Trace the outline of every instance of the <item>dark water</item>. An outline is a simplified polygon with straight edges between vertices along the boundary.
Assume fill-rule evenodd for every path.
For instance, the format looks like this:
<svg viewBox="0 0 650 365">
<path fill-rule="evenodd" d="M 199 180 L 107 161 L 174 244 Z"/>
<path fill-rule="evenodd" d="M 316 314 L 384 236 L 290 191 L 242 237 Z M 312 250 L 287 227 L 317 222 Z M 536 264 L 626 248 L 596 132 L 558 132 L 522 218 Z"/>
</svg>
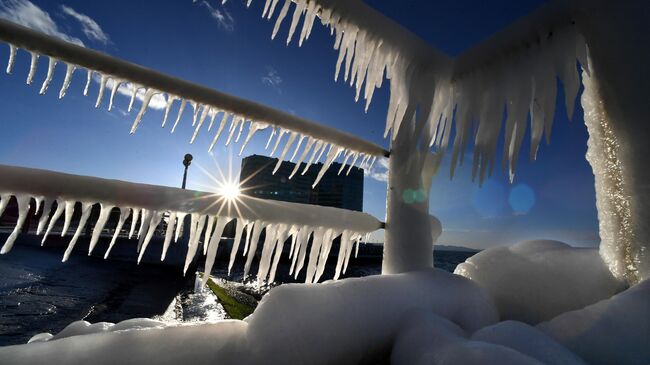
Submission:
<svg viewBox="0 0 650 365">
<path fill-rule="evenodd" d="M 162 314 L 178 293 L 193 285 L 193 275 L 188 275 L 188 279 L 183 278 L 181 268 L 172 266 L 138 265 L 132 262 L 108 261 L 99 258 L 86 256 L 79 252 L 74 253 L 68 262 L 61 263 L 62 250 L 20 245 L 16 245 L 9 254 L 0 256 L 0 346 L 24 343 L 33 335 L 43 332 L 57 333 L 74 320 L 118 322 L 132 317 L 150 317 Z M 381 257 L 374 255 L 351 258 L 347 273 L 341 277 L 354 277 L 379 274 L 381 270 Z M 473 254 L 468 252 L 440 251 L 435 253 L 435 266 L 450 271 Z M 227 276 L 227 262 L 218 262 L 212 274 L 237 281 L 242 280 L 244 260 L 237 259 L 232 275 Z M 297 279 L 288 276 L 290 261 L 282 259 L 277 270 L 276 282 L 304 282 L 305 267 Z M 321 281 L 333 278 L 333 265 L 328 265 Z M 251 271 L 256 273 L 256 266 Z"/>
</svg>

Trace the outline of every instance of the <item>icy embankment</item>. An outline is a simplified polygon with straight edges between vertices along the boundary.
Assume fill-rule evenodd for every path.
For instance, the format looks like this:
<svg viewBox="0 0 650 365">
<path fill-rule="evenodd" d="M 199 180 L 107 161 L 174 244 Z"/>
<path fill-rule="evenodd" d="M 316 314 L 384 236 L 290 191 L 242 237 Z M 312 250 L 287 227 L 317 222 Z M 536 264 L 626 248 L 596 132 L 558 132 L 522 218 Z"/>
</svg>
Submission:
<svg viewBox="0 0 650 365">
<path fill-rule="evenodd" d="M 497 247 L 484 250 L 456 267 L 455 273 L 469 278 L 490 293 L 494 300 L 502 320 L 511 319 L 533 324 L 550 319 L 562 313 L 584 307 L 610 297 L 625 288 L 625 284 L 615 279 L 599 254 L 598 249 L 586 248 L 575 248 L 559 241 L 527 241 L 508 247 Z"/>
<path fill-rule="evenodd" d="M 471 332 L 497 321 L 496 310 L 484 292 L 469 280 L 440 270 L 430 270 L 425 272 L 349 279 L 309 285 L 289 284 L 275 288 L 266 295 L 253 315 L 242 321 L 224 321 L 212 324 L 169 326 L 159 325 L 148 328 L 116 331 L 95 326 L 96 333 L 22 345 L 0 348 L 0 363 L 23 364 L 57 363 L 74 364 L 141 364 L 145 363 L 170 364 L 184 363 L 203 364 L 272 364 L 301 363 L 324 364 L 356 364 L 388 357 L 404 314 L 414 310 L 423 310 L 448 319 L 464 330 Z"/>
</svg>

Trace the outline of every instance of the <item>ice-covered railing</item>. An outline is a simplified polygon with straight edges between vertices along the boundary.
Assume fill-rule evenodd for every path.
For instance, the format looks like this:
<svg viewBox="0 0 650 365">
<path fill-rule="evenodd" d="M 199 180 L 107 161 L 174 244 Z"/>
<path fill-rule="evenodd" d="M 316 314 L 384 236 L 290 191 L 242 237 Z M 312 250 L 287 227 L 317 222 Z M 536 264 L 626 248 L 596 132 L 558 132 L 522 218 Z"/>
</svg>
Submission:
<svg viewBox="0 0 650 365">
<path fill-rule="evenodd" d="M 474 141 L 473 176 L 481 181 L 492 172 L 496 156 L 497 144 L 505 118 L 504 149 L 501 163 L 509 168 L 510 180 L 514 178 L 519 153 L 529 120 L 531 141 L 530 158 L 535 160 L 539 145 L 544 136 L 549 143 L 555 114 L 558 78 L 563 86 L 568 117 L 572 117 L 580 84 L 577 63 L 587 69 L 587 45 L 576 25 L 574 12 L 566 2 L 551 2 L 492 36 L 487 40 L 463 53 L 454 60 L 454 67 L 450 79 L 436 91 L 430 129 L 435 130 L 445 129 L 446 133 L 431 140 L 431 145 L 436 144 L 442 149 L 447 149 L 451 128 L 433 121 L 451 120 L 455 110 L 455 133 L 452 156 L 452 175 L 458 162 L 463 160 L 462 155 L 470 137 Z"/>
<path fill-rule="evenodd" d="M 411 114 L 406 109 L 421 106 L 420 117 L 426 119 L 425 133 L 418 137 L 428 139 L 429 145 L 444 151 L 449 146 L 454 120 L 456 125 L 452 156 L 452 177 L 470 138 L 474 140 L 473 176 L 481 182 L 493 169 L 498 139 L 506 109 L 505 143 L 503 164 L 509 167 L 511 180 L 515 173 L 518 154 L 525 132 L 529 113 L 531 120 L 531 146 L 530 157 L 534 160 L 542 137 L 550 138 L 557 92 L 556 77 L 564 84 L 568 115 L 572 115 L 579 85 L 579 81 L 576 59 L 585 66 L 587 50 L 583 37 L 576 31 L 572 8 L 563 2 L 552 2 L 453 60 L 430 46 L 359 0 L 266 0 L 262 16 L 269 19 L 277 14 L 273 38 L 291 9 L 293 10 L 287 43 L 291 41 L 301 20 L 303 24 L 299 34 L 299 45 L 308 38 L 316 17 L 335 34 L 334 48 L 340 51 L 335 74 L 336 79 L 345 60 L 344 76 L 357 91 L 357 100 L 362 91 L 368 105 L 376 88 L 381 87 L 385 71 L 390 83 L 391 97 L 387 114 L 386 133 L 392 130 L 394 139 L 402 121 L 410 122 Z"/>
<path fill-rule="evenodd" d="M 76 203 L 81 203 L 80 221 L 65 252 L 63 261 L 67 260 L 88 222 L 93 205 L 100 204 L 100 213 L 93 230 L 89 247 L 89 254 L 93 251 L 108 220 L 111 210 L 120 209 L 120 217 L 105 257 L 109 254 L 127 220 L 131 219 L 129 238 L 137 232 L 140 261 L 162 219 L 168 216 L 161 260 L 164 260 L 167 250 L 173 239 L 177 240 L 186 216 L 191 215 L 189 242 L 184 270 L 188 269 L 198 250 L 206 255 L 205 272 L 210 272 L 214 264 L 222 234 L 226 224 L 236 218 L 236 227 L 229 265 L 231 269 L 240 247 L 240 242 L 244 242 L 244 254 L 247 255 L 244 276 L 249 273 L 262 230 L 266 231 L 257 276 L 260 281 L 273 282 L 285 242 L 290 238 L 291 272 L 296 278 L 306 263 L 306 282 L 316 282 L 321 278 L 335 238 L 341 237 L 334 279 L 346 270 L 355 242 L 357 253 L 359 241 L 369 233 L 381 227 L 381 222 L 365 213 L 329 207 L 265 200 L 244 196 L 231 200 L 217 194 L 67 174 L 43 170 L 0 165 L 0 217 L 6 208 L 11 197 L 15 197 L 18 207 L 18 218 L 14 229 L 2 247 L 2 255 L 10 251 L 27 217 L 30 204 L 36 204 L 35 213 L 41 212 L 36 234 L 43 234 L 43 244 L 57 222 L 64 215 L 63 236 L 68 233 Z M 247 236 L 241 240 L 245 230 Z"/>
<path fill-rule="evenodd" d="M 316 16 L 335 36 L 334 47 L 339 53 L 335 74 L 335 80 L 343 72 L 343 79 L 356 89 L 356 101 L 363 94 L 367 109 L 372 99 L 374 91 L 382 86 L 384 75 L 390 80 L 390 98 L 385 131 L 385 136 L 392 132 L 393 140 L 409 108 L 415 108 L 415 103 L 425 101 L 427 93 L 410 85 L 416 83 L 434 85 L 437 75 L 450 69 L 451 59 L 385 16 L 358 0 L 266 0 L 262 16 L 271 19 L 277 15 L 272 37 L 275 37 L 283 22 L 292 9 L 291 21 L 287 41 L 288 45 L 296 35 L 299 45 L 309 38 Z M 300 21 L 303 21 L 302 28 L 298 30 Z"/>
<path fill-rule="evenodd" d="M 221 136 L 227 146 L 232 142 L 238 142 L 244 133 L 246 122 L 248 129 L 240 149 L 240 154 L 257 131 L 271 129 L 267 149 L 271 144 L 272 138 L 276 138 L 271 155 L 277 150 L 281 152 L 278 166 L 286 158 L 300 156 L 297 165 L 304 161 L 309 165 L 318 161 L 324 156 L 324 163 L 315 184 L 319 181 L 332 162 L 338 158 L 362 168 L 369 168 L 379 156 L 385 156 L 389 153 L 379 146 L 354 136 L 251 101 L 246 100 L 186 81 L 43 34 L 5 20 L 0 19 L 0 39 L 10 44 L 10 51 L 7 72 L 11 74 L 18 48 L 23 48 L 31 53 L 31 64 L 26 84 L 32 84 L 40 54 L 49 56 L 47 75 L 40 89 L 41 95 L 47 91 L 57 64 L 63 61 L 66 65 L 66 72 L 63 84 L 59 92 L 60 99 L 64 96 L 71 82 L 73 73 L 79 68 L 86 68 L 87 78 L 83 94 L 87 94 L 94 74 L 99 76 L 100 86 L 95 107 L 101 106 L 106 91 L 110 85 L 108 109 L 112 108 L 114 96 L 121 85 L 130 84 L 132 94 L 128 109 L 132 109 L 137 94 L 141 89 L 145 90 L 142 104 L 131 128 L 131 134 L 136 131 L 153 97 L 160 94 L 167 100 L 162 123 L 163 127 L 167 124 L 172 106 L 176 100 L 179 104 L 178 113 L 172 124 L 171 132 L 176 129 L 188 104 L 192 105 L 192 126 L 194 130 L 190 143 L 194 141 L 202 129 L 215 130 L 209 149 L 213 148 Z M 284 147 L 278 149 L 285 135 Z"/>
</svg>

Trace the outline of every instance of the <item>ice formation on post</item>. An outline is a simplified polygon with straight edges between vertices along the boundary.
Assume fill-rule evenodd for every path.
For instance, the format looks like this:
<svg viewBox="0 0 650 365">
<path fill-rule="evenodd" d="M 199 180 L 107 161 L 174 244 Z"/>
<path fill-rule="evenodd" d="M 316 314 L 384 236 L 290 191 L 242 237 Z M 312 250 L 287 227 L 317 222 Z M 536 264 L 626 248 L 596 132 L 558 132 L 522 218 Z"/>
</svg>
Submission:
<svg viewBox="0 0 650 365">
<path fill-rule="evenodd" d="M 40 94 L 44 94 L 48 89 L 58 63 L 64 63 L 66 67 L 65 79 L 59 93 L 59 98 L 64 97 L 70 85 L 74 71 L 79 68 L 86 68 L 87 76 L 84 95 L 88 94 L 92 78 L 96 76 L 99 86 L 95 107 L 100 108 L 104 103 L 105 89 L 109 89 L 108 111 L 112 109 L 116 92 L 121 86 L 133 91 L 127 111 L 133 108 L 136 97 L 143 100 L 130 130 L 131 135 L 136 132 L 154 97 L 160 107 L 165 106 L 162 127 L 166 126 L 173 104 L 179 104 L 177 115 L 171 129 L 172 134 L 182 120 L 183 113 L 188 102 L 192 107 L 192 136 L 189 142 L 193 144 L 201 131 L 210 132 L 215 122 L 220 121 L 209 146 L 210 152 L 221 138 L 227 147 L 231 142 L 239 142 L 244 129 L 249 129 L 239 150 L 240 156 L 256 131 L 280 129 L 284 132 L 279 134 L 274 150 L 279 146 L 283 133 L 289 133 L 291 137 L 283 143 L 279 164 L 287 157 L 287 153 L 295 140 L 307 139 L 317 141 L 322 151 L 328 151 L 316 184 L 337 156 L 353 155 L 368 159 L 388 154 L 381 147 L 345 133 L 261 105 L 178 79 L 75 45 L 30 30 L 4 20 L 0 20 L 0 39 L 10 44 L 7 73 L 11 73 L 18 47 L 24 48 L 32 55 L 27 84 L 32 84 L 40 54 L 49 56 L 47 76 L 40 89 Z M 292 156 L 292 161 L 302 145 L 298 144 Z M 324 154 L 320 153 L 313 163 L 317 163 Z M 310 145 L 303 147 L 303 153 L 308 153 Z M 357 164 L 361 168 L 368 168 L 363 164 Z M 222 136 L 227 126 L 227 136 Z M 208 127 L 204 127 L 209 117 Z"/>
<path fill-rule="evenodd" d="M 306 266 L 306 282 L 319 282 L 331 252 L 334 239 L 341 235 L 341 243 L 338 255 L 335 278 L 347 267 L 354 242 L 358 243 L 370 232 L 380 228 L 380 222 L 368 214 L 329 207 L 263 200 L 245 196 L 230 200 L 220 195 L 159 186 L 132 183 L 0 165 L 0 217 L 13 196 L 17 201 L 18 217 L 14 230 L 2 247 L 1 254 L 10 251 L 26 219 L 32 200 L 36 203 L 34 214 L 40 213 L 37 234 L 43 233 L 46 225 L 43 243 L 61 217 L 65 216 L 61 235 L 68 233 L 76 204 L 81 203 L 81 217 L 62 260 L 67 260 L 87 223 L 94 226 L 89 247 L 89 255 L 93 251 L 113 209 L 118 207 L 120 216 L 113 236 L 104 258 L 108 256 L 125 224 L 129 222 L 129 237 L 138 238 L 138 263 L 142 258 L 156 230 L 165 217 L 166 225 L 162 261 L 173 239 L 177 241 L 186 215 L 191 215 L 185 271 L 199 251 L 206 255 L 205 271 L 209 272 L 214 264 L 224 229 L 227 223 L 236 218 L 236 236 L 230 256 L 230 268 L 242 245 L 247 258 L 247 271 L 254 256 L 261 232 L 266 231 L 257 278 L 261 282 L 273 282 L 281 255 L 287 242 L 292 241 L 292 274 L 297 277 L 302 268 Z M 99 204 L 100 214 L 94 223 L 89 221 L 92 206 Z M 248 231 L 245 240 L 241 240 L 244 228 Z M 209 278 L 205 274 L 204 283 Z"/>
</svg>

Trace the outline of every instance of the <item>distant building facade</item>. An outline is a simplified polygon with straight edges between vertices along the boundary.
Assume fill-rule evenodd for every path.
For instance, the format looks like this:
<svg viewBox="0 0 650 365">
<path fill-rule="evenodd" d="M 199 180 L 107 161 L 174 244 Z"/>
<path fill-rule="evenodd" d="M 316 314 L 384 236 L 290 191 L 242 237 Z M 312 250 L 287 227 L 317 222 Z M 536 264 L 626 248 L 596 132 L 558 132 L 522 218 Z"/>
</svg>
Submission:
<svg viewBox="0 0 650 365">
<path fill-rule="evenodd" d="M 284 161 L 275 175 L 272 173 L 278 159 L 257 155 L 252 155 L 242 159 L 240 178 L 242 193 L 259 198 L 343 208 L 351 210 L 362 211 L 363 207 L 363 184 L 364 174 L 362 169 L 355 167 L 346 175 L 348 166 L 338 175 L 341 164 L 333 163 L 316 187 L 312 191 L 312 186 L 322 166 L 321 163 L 313 164 L 304 175 L 300 174 L 305 165 L 304 163 L 290 181 L 288 178 L 295 167 L 294 163 Z"/>
</svg>

